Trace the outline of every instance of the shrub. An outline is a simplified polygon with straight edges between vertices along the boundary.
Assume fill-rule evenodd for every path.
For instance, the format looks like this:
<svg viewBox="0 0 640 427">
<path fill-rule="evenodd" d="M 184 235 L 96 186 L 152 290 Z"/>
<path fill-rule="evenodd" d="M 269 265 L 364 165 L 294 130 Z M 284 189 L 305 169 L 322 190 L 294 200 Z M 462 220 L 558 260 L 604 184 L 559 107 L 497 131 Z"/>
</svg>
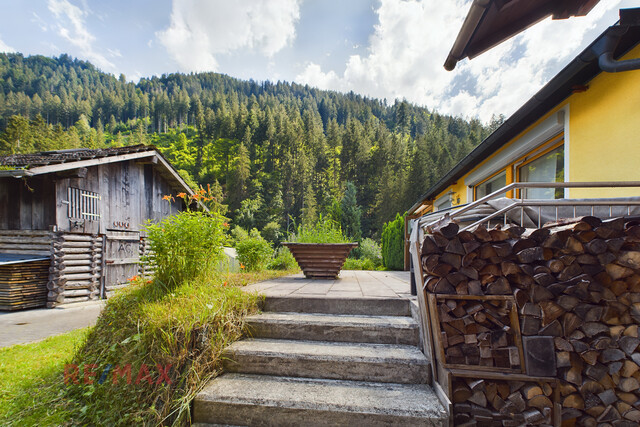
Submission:
<svg viewBox="0 0 640 427">
<path fill-rule="evenodd" d="M 371 259 L 363 259 L 347 258 L 343 266 L 342 270 L 376 270 L 378 269 Z"/>
<path fill-rule="evenodd" d="M 273 253 L 273 250 L 271 246 L 260 234 L 256 229 L 252 229 L 247 239 L 237 242 L 236 247 L 239 262 L 249 271 L 258 271 L 265 268 Z"/>
<path fill-rule="evenodd" d="M 278 223 L 274 221 L 271 221 L 264 226 L 261 233 L 264 238 L 271 243 L 275 245 L 280 242 L 283 234 Z"/>
<path fill-rule="evenodd" d="M 291 270 L 297 268 L 297 264 L 294 257 L 291 253 L 288 248 L 284 247 L 279 247 L 276 251 L 272 260 L 268 264 L 268 269 L 273 270 Z"/>
<path fill-rule="evenodd" d="M 325 217 L 325 219 L 321 215 L 315 224 L 306 226 L 301 225 L 297 227 L 297 230 L 295 234 L 291 234 L 288 241 L 302 243 L 346 243 L 350 241 L 343 233 L 341 229 L 340 224 L 333 220 Z"/>
<path fill-rule="evenodd" d="M 235 226 L 230 232 L 233 246 L 235 247 L 238 242 L 245 240 L 249 238 L 249 233 L 243 228 L 239 226 Z"/>
<path fill-rule="evenodd" d="M 149 221 L 144 226 L 149 240 L 152 256 L 147 256 L 143 261 L 154 263 L 156 267 L 156 280 L 166 286 L 171 287 L 194 278 L 203 271 L 212 270 L 218 263 L 222 257 L 222 249 L 226 239 L 224 232 L 225 218 L 217 213 L 183 211 L 167 217 L 155 224 Z"/>
<path fill-rule="evenodd" d="M 382 238 L 382 258 L 383 264 L 386 268 L 396 270 L 402 270 L 404 267 L 404 216 L 397 214 L 395 219 L 383 225 Z"/>
<path fill-rule="evenodd" d="M 379 244 L 374 240 L 369 238 L 365 238 L 360 242 L 358 247 L 354 249 L 355 254 L 357 258 L 364 260 L 369 260 L 376 267 L 382 266 L 382 259 L 381 248 Z"/>
</svg>

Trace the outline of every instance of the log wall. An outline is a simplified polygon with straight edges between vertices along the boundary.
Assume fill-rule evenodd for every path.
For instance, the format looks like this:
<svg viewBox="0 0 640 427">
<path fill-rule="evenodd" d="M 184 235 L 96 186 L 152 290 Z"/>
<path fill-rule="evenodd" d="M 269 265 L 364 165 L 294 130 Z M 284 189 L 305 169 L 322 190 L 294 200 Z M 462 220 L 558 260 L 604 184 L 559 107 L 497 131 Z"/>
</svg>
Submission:
<svg viewBox="0 0 640 427">
<path fill-rule="evenodd" d="M 103 237 L 98 235 L 83 235 L 59 232 L 54 234 L 52 241 L 52 265 L 50 271 L 49 281 L 47 285 L 48 291 L 48 298 L 47 307 L 51 308 L 64 303 L 80 302 L 99 299 L 102 276 L 102 246 Z"/>
<path fill-rule="evenodd" d="M 640 322 L 640 222 L 620 218 L 603 222 L 596 217 L 583 217 L 528 230 L 515 226 L 490 230 L 480 227 L 472 231 L 459 232 L 457 224 L 450 223 L 426 235 L 421 247 L 421 270 L 428 307 L 427 315 L 431 328 L 439 382 L 452 402 L 455 425 L 524 425 L 637 426 L 640 422 L 640 359 L 638 326 Z"/>
</svg>

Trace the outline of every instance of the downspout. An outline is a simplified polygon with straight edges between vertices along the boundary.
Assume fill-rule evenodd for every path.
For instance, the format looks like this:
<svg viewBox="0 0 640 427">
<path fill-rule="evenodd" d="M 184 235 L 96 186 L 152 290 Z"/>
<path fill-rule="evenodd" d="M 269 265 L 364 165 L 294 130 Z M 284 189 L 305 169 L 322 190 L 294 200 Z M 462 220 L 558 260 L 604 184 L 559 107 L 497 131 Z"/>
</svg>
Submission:
<svg viewBox="0 0 640 427">
<path fill-rule="evenodd" d="M 606 72 L 613 73 L 636 70 L 640 69 L 640 58 L 617 61 L 613 58 L 614 51 L 623 35 L 627 32 L 628 27 L 611 27 L 611 29 L 602 40 L 601 42 L 594 46 L 595 53 L 598 57 L 598 62 L 601 70 Z"/>
<path fill-rule="evenodd" d="M 613 57 L 616 47 L 621 39 L 627 32 L 630 27 L 640 25 L 640 8 L 633 9 L 620 9 L 620 20 L 618 25 L 610 27 L 607 33 L 597 44 L 593 46 L 593 52 L 598 58 L 598 62 L 601 70 L 606 72 L 613 73 L 636 70 L 640 69 L 640 58 L 617 61 Z"/>
</svg>

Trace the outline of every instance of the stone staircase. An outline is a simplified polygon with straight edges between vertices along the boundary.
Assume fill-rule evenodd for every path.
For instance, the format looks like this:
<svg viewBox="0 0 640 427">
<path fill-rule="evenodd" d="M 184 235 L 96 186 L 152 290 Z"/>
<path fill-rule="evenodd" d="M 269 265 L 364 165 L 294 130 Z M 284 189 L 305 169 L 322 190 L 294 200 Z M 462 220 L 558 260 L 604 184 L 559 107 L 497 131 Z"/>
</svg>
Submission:
<svg viewBox="0 0 640 427">
<path fill-rule="evenodd" d="M 406 299 L 360 298 L 311 298 L 267 297 L 261 314 L 248 319 L 252 337 L 235 343 L 225 351 L 225 374 L 213 380 L 194 400 L 194 421 L 198 426 L 215 425 L 282 425 L 372 426 L 387 425 L 448 426 L 448 417 L 430 386 L 429 362 L 418 348 L 419 336 L 418 326 L 410 314 L 410 301 Z"/>
</svg>

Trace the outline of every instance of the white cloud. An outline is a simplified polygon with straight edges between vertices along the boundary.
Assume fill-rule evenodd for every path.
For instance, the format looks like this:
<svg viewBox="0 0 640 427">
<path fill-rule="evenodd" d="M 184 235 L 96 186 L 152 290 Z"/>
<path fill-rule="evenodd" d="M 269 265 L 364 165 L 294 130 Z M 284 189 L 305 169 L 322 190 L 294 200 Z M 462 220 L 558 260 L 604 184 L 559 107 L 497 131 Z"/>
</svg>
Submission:
<svg viewBox="0 0 640 427">
<path fill-rule="evenodd" d="M 122 57 L 122 55 L 119 49 L 115 49 L 107 48 L 107 51 L 111 57 Z"/>
<path fill-rule="evenodd" d="M 82 56 L 99 67 L 111 71 L 115 69 L 114 64 L 108 60 L 105 56 L 97 51 L 93 45 L 95 38 L 86 27 L 85 18 L 87 14 L 86 3 L 84 4 L 86 8 L 82 9 L 66 0 L 48 0 L 48 7 L 58 21 L 57 26 L 58 34 L 74 46 L 78 48 Z"/>
<path fill-rule="evenodd" d="M 4 52 L 6 53 L 13 52 L 17 51 L 15 49 L 11 47 L 6 44 L 0 39 L 0 52 Z"/>
<path fill-rule="evenodd" d="M 269 58 L 293 41 L 296 33 L 295 26 L 300 17 L 299 6 L 300 0 L 261 0 L 239 2 L 223 0 L 173 0 L 170 27 L 155 34 L 183 71 L 215 71 L 218 66 L 216 55 L 227 54 L 240 49 L 253 49 Z"/>
<path fill-rule="evenodd" d="M 378 22 L 369 40 L 367 55 L 354 55 L 349 58 L 341 75 L 332 70 L 323 71 L 317 63 L 307 63 L 303 71 L 296 77 L 298 81 L 323 88 L 346 91 L 351 90 L 372 96 L 390 99 L 402 98 L 443 112 L 467 117 L 476 116 L 486 121 L 495 113 L 511 114 L 537 91 L 565 64 L 578 53 L 578 48 L 592 40 L 584 40 L 586 33 L 595 28 L 605 13 L 617 7 L 620 1 L 600 2 L 588 16 L 560 21 L 547 20 L 534 26 L 523 33 L 473 59 L 460 62 L 453 72 L 444 71 L 443 64 L 469 8 L 469 1 L 383 0 L 377 10 Z"/>
</svg>

